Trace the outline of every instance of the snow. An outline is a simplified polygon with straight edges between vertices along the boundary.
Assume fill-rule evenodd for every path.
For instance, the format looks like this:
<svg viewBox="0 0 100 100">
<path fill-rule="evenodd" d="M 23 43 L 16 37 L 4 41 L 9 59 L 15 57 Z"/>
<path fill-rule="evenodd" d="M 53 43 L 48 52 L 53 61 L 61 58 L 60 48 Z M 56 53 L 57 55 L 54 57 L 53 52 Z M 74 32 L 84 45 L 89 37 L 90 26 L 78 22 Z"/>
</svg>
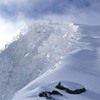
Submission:
<svg viewBox="0 0 100 100">
<path fill-rule="evenodd" d="M 53 95 L 51 96 L 57 100 L 99 100 L 100 96 L 100 87 L 99 89 L 100 81 L 100 26 L 78 25 L 72 24 L 66 24 L 52 23 L 50 24 L 45 23 L 41 24 L 35 24 L 31 26 L 30 27 L 25 34 L 20 34 L 19 38 L 12 43 L 8 45 L 8 46 L 5 50 L 1 52 L 0 57 L 0 100 L 45 100 L 45 98 L 43 97 L 39 97 L 38 94 L 39 93 L 43 91 L 50 91 L 56 90 L 62 94 L 64 96 L 57 95 Z M 62 90 L 60 90 L 54 87 L 60 82 L 64 86 L 69 88 L 73 90 L 82 88 L 86 88 L 86 92 L 77 95 L 75 94 L 69 94 Z"/>
<path fill-rule="evenodd" d="M 37 94 L 42 91 L 51 91 L 56 89 L 57 90 L 62 94 L 63 94 L 63 96 L 59 96 L 55 95 L 52 97 L 56 99 L 54 100 L 99 100 L 100 98 L 100 87 L 99 89 L 100 83 L 100 44 L 100 26 L 89 26 L 79 25 L 80 39 L 79 37 L 78 44 L 79 42 L 77 49 L 73 50 L 69 53 L 63 56 L 63 57 L 61 56 L 62 59 L 59 64 L 55 64 L 58 65 L 53 69 L 51 69 L 49 70 L 39 77 L 31 82 L 23 88 L 16 93 L 12 99 L 13 100 L 43 100 L 41 99 L 45 100 L 45 98 L 41 97 L 40 98 Z M 65 91 L 59 90 L 55 88 L 55 84 L 56 86 L 60 81 L 62 85 L 67 87 L 73 90 L 85 87 L 86 88 L 86 92 L 76 95 L 65 93 Z M 63 35 L 64 37 L 66 36 L 64 35 Z M 63 45 L 63 42 L 62 43 Z"/>
<path fill-rule="evenodd" d="M 42 74 L 47 71 L 51 68 L 54 69 L 56 66 L 56 64 L 59 64 L 62 59 L 63 56 L 68 53 L 75 49 L 77 46 L 77 42 L 79 33 L 77 32 L 78 28 L 78 26 L 76 26 L 73 24 L 60 24 L 50 23 L 52 24 L 46 23 L 36 23 L 38 24 L 34 24 L 31 26 L 25 31 L 19 35 L 17 39 L 10 44 L 6 46 L 5 50 L 2 51 L 0 55 L 0 97 L 1 100 L 10 100 L 14 94 L 16 92 L 22 88 L 31 81 L 35 79 Z M 65 35 L 68 37 L 64 37 L 63 39 L 63 35 Z M 62 44 L 63 42 L 63 46 Z"/>
</svg>

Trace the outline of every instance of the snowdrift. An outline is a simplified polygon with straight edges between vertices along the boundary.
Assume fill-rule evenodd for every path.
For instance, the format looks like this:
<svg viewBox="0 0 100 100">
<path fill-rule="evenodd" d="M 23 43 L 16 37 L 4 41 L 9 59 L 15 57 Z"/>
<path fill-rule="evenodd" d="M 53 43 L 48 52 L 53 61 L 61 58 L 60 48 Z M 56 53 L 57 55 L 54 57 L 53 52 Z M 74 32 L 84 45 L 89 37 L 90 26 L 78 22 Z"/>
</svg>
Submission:
<svg viewBox="0 0 100 100">
<path fill-rule="evenodd" d="M 43 23 L 41 24 L 34 24 L 28 28 L 25 32 L 19 35 L 17 40 L 16 40 L 7 46 L 5 50 L 0 53 L 0 100 L 13 100 L 44 100 L 47 98 L 45 97 L 40 97 L 39 94 L 45 92 L 46 92 L 46 95 L 49 95 L 49 99 L 56 100 L 99 100 L 100 98 L 100 90 L 99 86 L 100 82 L 100 26 L 77 25 L 73 24 L 69 24 L 49 23 Z M 86 89 L 81 93 L 77 94 L 73 93 L 68 93 L 69 89 L 71 91 L 79 90 L 82 89 Z M 60 88 L 56 88 L 60 83 L 63 88 L 66 88 L 63 90 L 58 89 Z"/>
<path fill-rule="evenodd" d="M 6 44 L 6 49 L 0 53 L 0 100 L 10 100 L 14 94 L 16 92 L 22 88 L 31 81 L 35 79 L 46 71 L 51 68 L 54 69 L 60 62 L 66 53 L 67 54 L 74 50 L 78 47 L 78 43 L 77 42 L 79 38 L 78 26 L 73 24 L 68 24 L 50 23 L 38 23 L 31 25 L 28 29 L 19 35 L 16 40 L 7 46 Z"/>
<path fill-rule="evenodd" d="M 100 26 L 93 26 L 79 25 L 78 32 L 78 34 L 77 47 L 69 52 L 62 56 L 61 57 L 62 59 L 55 64 L 57 66 L 53 69 L 50 69 L 42 75 L 36 79 L 31 82 L 23 88 L 17 92 L 16 93 L 12 99 L 13 100 L 47 100 L 45 99 L 54 100 L 99 100 L 100 98 L 100 87 L 99 89 L 100 81 L 100 40 Z M 64 87 L 67 87 L 67 88 L 71 90 L 80 89 L 85 89 L 84 92 L 81 93 L 76 95 L 77 94 L 74 94 L 66 93 L 66 88 L 63 91 Z M 62 90 L 58 88 L 54 88 L 57 87 L 57 84 L 63 86 Z M 52 92 L 55 92 L 59 94 L 60 95 L 52 95 Z M 45 98 L 47 97 L 43 95 L 47 95 L 49 97 L 51 96 L 51 98 Z M 44 93 L 45 91 L 46 93 L 46 94 Z M 43 93 L 45 94 L 40 94 Z M 59 50 L 58 48 L 57 50 Z M 51 93 L 51 95 L 49 94 Z M 62 43 L 63 45 L 63 42 Z M 62 83 L 59 83 L 60 82 Z"/>
</svg>

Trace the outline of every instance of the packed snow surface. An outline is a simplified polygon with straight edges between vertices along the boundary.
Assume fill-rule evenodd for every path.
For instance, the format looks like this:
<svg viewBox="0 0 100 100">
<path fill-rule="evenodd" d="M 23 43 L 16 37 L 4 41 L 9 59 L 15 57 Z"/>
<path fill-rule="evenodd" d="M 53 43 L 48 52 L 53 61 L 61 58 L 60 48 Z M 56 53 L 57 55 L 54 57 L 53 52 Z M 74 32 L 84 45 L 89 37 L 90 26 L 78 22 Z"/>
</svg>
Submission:
<svg viewBox="0 0 100 100">
<path fill-rule="evenodd" d="M 38 94 L 39 92 L 44 91 L 50 91 L 55 90 L 55 86 L 58 82 L 62 82 L 62 86 L 63 85 L 70 88 L 71 89 L 78 89 L 84 87 L 86 88 L 86 92 L 79 94 L 78 95 L 65 93 L 65 91 L 59 90 L 58 90 L 63 96 L 52 95 L 55 100 L 100 100 L 100 87 L 99 89 L 100 81 L 100 26 L 89 26 L 79 25 L 79 30 L 80 36 L 77 45 L 78 43 L 78 45 L 77 49 L 73 50 L 69 53 L 64 56 L 62 60 L 58 64 L 55 69 L 48 70 L 48 71 L 36 79 L 31 82 L 22 89 L 16 93 L 12 100 L 41 100 L 46 98 L 42 97 L 39 97 Z M 53 100 L 52 98 L 51 100 Z M 63 45 L 63 42 L 62 43 Z"/>
<path fill-rule="evenodd" d="M 62 94 L 64 96 L 56 95 L 51 96 L 56 100 L 99 100 L 100 98 L 100 87 L 99 89 L 100 81 L 100 26 L 77 25 L 71 24 L 56 24 L 51 23 L 47 24 L 36 24 L 29 28 L 29 30 L 24 35 L 20 35 L 18 40 L 15 41 L 6 48 L 0 55 L 0 69 L 1 67 L 0 75 L 3 77 L 0 77 L 0 96 L 1 100 L 11 100 L 10 97 L 13 100 L 45 100 L 46 98 L 37 96 L 39 95 L 37 94 L 44 91 L 50 91 L 56 90 Z M 62 90 L 59 90 L 54 87 L 60 82 L 61 82 L 63 86 L 67 87 L 73 90 L 75 89 L 79 89 L 84 87 L 86 90 L 85 92 L 77 95 L 73 94 L 69 94 Z"/>
<path fill-rule="evenodd" d="M 67 24 L 49 23 L 37 23 L 32 25 L 31 24 L 28 29 L 19 35 L 15 41 L 8 45 L 6 45 L 6 49 L 5 50 L 1 52 L 0 57 L 0 100 L 10 100 L 16 91 L 17 91 L 22 88 L 31 81 L 33 80 L 51 68 L 55 68 L 57 66 L 57 62 L 60 62 L 63 57 L 65 54 L 70 52 L 76 48 L 77 46 L 77 42 L 79 33 L 77 32 L 79 27 L 72 24 Z"/>
</svg>

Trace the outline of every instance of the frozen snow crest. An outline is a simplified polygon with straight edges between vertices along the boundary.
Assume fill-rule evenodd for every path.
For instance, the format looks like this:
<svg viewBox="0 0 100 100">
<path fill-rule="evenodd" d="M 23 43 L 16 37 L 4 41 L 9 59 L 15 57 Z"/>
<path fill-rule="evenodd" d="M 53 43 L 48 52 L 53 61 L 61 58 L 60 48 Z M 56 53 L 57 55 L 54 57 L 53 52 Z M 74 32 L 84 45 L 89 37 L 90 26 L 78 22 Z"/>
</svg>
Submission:
<svg viewBox="0 0 100 100">
<path fill-rule="evenodd" d="M 75 32 L 78 30 L 79 26 L 74 24 L 75 23 L 69 23 L 69 26 L 72 27 Z"/>
<path fill-rule="evenodd" d="M 26 63 L 23 68 L 22 64 L 20 70 L 25 73 L 25 75 L 21 74 L 21 75 L 21 77 L 15 76 L 17 77 L 13 79 L 19 80 L 17 79 L 21 80 L 20 83 L 26 82 L 24 81 L 31 78 L 28 76 L 34 77 L 36 74 L 38 78 L 34 80 L 27 85 L 16 93 L 12 99 L 13 100 L 99 100 L 100 98 L 100 88 L 100 26 L 79 25 L 79 29 L 76 24 L 70 23 L 72 24 L 66 24 L 50 23 L 48 24 L 44 24 L 40 25 L 38 24 L 35 28 L 35 32 L 33 32 L 35 36 L 36 37 L 37 35 L 37 38 L 32 39 L 33 40 L 35 39 L 35 47 L 34 45 L 35 50 L 33 52 L 27 53 L 26 52 L 26 57 L 24 53 L 24 58 L 28 58 L 29 56 L 30 55 L 32 59 L 32 64 L 29 60 L 30 59 L 27 59 L 29 63 L 27 69 Z M 12 86 L 19 86 L 19 81 L 15 81 L 18 85 L 13 84 Z M 30 64 L 32 65 L 33 62 L 35 69 L 32 68 L 34 67 L 29 66 Z M 34 74 L 29 75 L 31 69 Z M 39 76 L 43 71 L 47 73 L 42 74 L 44 75 Z M 10 88 L 5 91 L 14 90 L 13 90 L 10 86 Z M 56 68 L 53 71 L 52 67 Z M 39 69 L 39 74 L 37 75 L 37 73 Z M 8 95 L 9 91 L 8 93 L 4 91 L 6 95 L 7 93 Z M 19 73 L 20 71 L 19 69 L 18 75 L 20 75 Z M 33 55 L 34 52 L 35 52 L 34 57 Z M 16 74 L 14 73 L 13 77 Z M 52 69 L 49 71 L 48 69 Z M 6 100 L 8 99 L 4 99 L 2 100 Z M 16 68 L 15 73 L 17 69 Z"/>
<path fill-rule="evenodd" d="M 56 65 L 62 60 L 63 56 L 67 53 L 67 54 L 72 51 L 76 49 L 74 48 L 78 48 L 77 47 L 79 37 L 78 26 L 77 26 L 72 23 L 68 24 L 52 24 L 54 29 L 53 30 L 50 34 L 48 38 L 49 39 L 46 39 L 38 49 L 38 51 L 41 56 L 42 57 L 46 59 L 46 63 L 47 62 L 50 64 L 48 65 L 50 69 L 51 66 L 55 67 L 53 66 Z"/>
<path fill-rule="evenodd" d="M 47 70 L 51 68 L 55 68 L 61 62 L 63 57 L 70 52 L 76 49 L 78 44 L 79 34 L 78 30 L 78 26 L 73 24 L 74 23 L 68 24 L 50 23 L 36 23 L 29 27 L 27 31 L 25 31 L 25 34 L 20 34 L 20 36 L 14 41 L 10 44 L 8 46 L 0 55 L 0 96 L 0 100 L 8 100 L 12 97 L 14 93 L 36 78 L 40 75 L 47 71 Z"/>
</svg>

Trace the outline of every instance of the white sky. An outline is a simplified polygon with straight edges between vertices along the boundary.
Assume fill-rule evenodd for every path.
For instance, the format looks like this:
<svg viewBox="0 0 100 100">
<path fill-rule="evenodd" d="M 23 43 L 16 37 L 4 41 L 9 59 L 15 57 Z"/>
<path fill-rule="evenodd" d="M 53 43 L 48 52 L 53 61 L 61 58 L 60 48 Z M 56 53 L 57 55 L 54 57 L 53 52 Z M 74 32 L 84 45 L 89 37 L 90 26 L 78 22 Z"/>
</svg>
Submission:
<svg viewBox="0 0 100 100">
<path fill-rule="evenodd" d="M 15 21 L 9 21 L 5 19 L 4 20 L 1 16 L 0 18 L 0 49 L 4 48 L 5 46 L 5 44 L 7 44 L 12 41 L 15 36 L 19 34 L 22 29 L 27 28 L 27 26 L 31 23 L 28 19 L 24 19 L 24 17 L 22 18 L 17 19 L 15 23 Z"/>
</svg>

